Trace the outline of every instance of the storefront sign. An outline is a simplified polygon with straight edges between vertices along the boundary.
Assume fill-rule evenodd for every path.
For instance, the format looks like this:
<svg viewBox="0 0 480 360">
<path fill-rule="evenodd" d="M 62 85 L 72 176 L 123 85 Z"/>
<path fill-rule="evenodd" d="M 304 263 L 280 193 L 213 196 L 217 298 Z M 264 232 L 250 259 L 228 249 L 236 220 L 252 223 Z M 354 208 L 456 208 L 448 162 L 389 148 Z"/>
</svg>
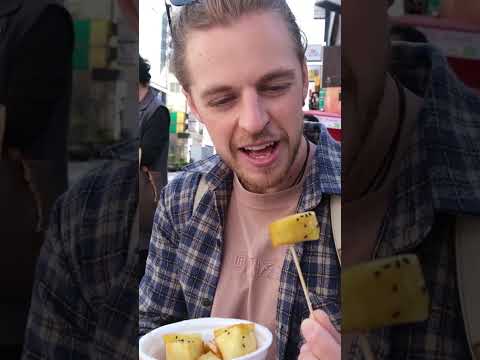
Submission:
<svg viewBox="0 0 480 360">
<path fill-rule="evenodd" d="M 311 82 L 315 82 L 320 78 L 321 74 L 321 66 L 319 65 L 309 65 L 308 68 L 309 81 Z"/>
<path fill-rule="evenodd" d="M 306 55 L 307 61 L 322 61 L 323 59 L 323 46 L 318 44 L 312 44 L 314 45 L 309 45 L 307 48 Z"/>
</svg>

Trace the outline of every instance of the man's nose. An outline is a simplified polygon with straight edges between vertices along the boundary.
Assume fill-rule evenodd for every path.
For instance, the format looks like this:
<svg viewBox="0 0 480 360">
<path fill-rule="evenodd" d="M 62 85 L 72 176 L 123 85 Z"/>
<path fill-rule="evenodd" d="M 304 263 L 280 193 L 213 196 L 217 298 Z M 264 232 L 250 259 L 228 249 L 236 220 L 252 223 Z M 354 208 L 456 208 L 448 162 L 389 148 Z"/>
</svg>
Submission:
<svg viewBox="0 0 480 360">
<path fill-rule="evenodd" d="M 249 133 L 254 134 L 262 132 L 269 121 L 268 116 L 261 98 L 256 92 L 252 91 L 251 92 L 245 93 L 242 99 L 242 108 L 241 113 L 239 119 L 239 127 L 248 132 Z"/>
</svg>

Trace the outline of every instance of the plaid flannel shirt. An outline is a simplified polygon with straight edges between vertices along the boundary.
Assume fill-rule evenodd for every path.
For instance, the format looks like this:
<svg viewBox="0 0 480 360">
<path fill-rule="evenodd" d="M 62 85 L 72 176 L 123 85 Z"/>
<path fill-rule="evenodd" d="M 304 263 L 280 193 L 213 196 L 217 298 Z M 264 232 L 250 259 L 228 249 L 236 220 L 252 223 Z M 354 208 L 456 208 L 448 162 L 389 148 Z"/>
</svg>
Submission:
<svg viewBox="0 0 480 360">
<path fill-rule="evenodd" d="M 404 85 L 425 99 L 409 149 L 402 161 L 402 168 L 377 240 L 376 256 L 381 257 L 414 251 L 420 258 L 431 302 L 429 317 L 425 322 L 385 328 L 368 334 L 368 338 L 377 359 L 437 359 L 450 360 L 471 358 L 467 343 L 458 296 L 454 243 L 455 216 L 464 214 L 480 215 L 480 97 L 458 80 L 449 68 L 446 60 L 439 52 L 427 45 L 398 44 L 393 47 L 393 70 Z M 348 359 L 363 359 L 358 343 L 354 342 L 348 354 Z"/>
<path fill-rule="evenodd" d="M 210 316 L 221 265 L 224 224 L 232 189 L 233 172 L 218 157 L 214 156 L 198 164 L 188 167 L 185 173 L 173 180 L 162 193 L 155 217 L 145 275 L 142 280 L 139 293 L 140 302 L 139 309 L 140 333 L 144 334 L 157 327 L 180 320 Z M 296 245 L 296 250 L 301 260 L 301 265 L 314 307 L 323 309 L 329 314 L 338 329 L 340 321 L 339 282 L 340 268 L 331 232 L 329 200 L 330 194 L 340 194 L 340 145 L 331 138 L 323 127 L 317 124 L 314 136 L 318 143 L 312 165 L 307 170 L 305 183 L 298 207 L 299 212 L 315 210 L 321 229 L 320 240 Z M 301 343 L 300 324 L 309 314 L 292 258 L 288 253 L 284 263 L 280 281 L 279 296 L 276 311 L 277 325 L 274 338 L 278 346 L 278 359 L 296 359 Z M 201 176 L 205 177 L 208 187 L 194 214 L 192 214 L 195 194 Z M 306 130 L 315 129 L 315 125 L 307 123 Z"/>
<path fill-rule="evenodd" d="M 111 152 L 112 160 L 93 171 L 75 185 L 59 199 L 53 209 L 49 227 L 37 264 L 36 275 L 24 344 L 22 359 L 138 359 L 138 288 L 139 278 L 138 259 L 131 245 L 133 220 L 138 200 L 138 163 L 136 159 L 138 144 L 133 142 L 121 145 Z M 135 160 L 118 160 L 131 158 Z"/>
</svg>

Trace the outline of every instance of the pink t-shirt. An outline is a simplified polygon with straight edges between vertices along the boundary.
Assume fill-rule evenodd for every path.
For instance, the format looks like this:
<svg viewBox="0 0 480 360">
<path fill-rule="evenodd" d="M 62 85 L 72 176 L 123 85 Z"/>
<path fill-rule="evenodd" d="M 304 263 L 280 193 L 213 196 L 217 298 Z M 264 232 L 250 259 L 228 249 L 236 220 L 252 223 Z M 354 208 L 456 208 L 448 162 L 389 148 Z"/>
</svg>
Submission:
<svg viewBox="0 0 480 360">
<path fill-rule="evenodd" d="M 275 337 L 278 293 L 281 273 L 287 250 L 285 246 L 274 248 L 271 244 L 268 234 L 268 225 L 278 219 L 295 213 L 302 190 L 304 178 L 300 183 L 289 189 L 277 193 L 267 194 L 260 194 L 252 193 L 244 189 L 237 177 L 235 177 L 231 199 L 229 205 L 225 228 L 224 245 L 221 271 L 212 308 L 212 317 L 224 317 L 244 319 L 264 325 L 272 332 L 274 339 L 268 355 L 268 360 L 274 360 L 277 348 Z M 309 164 L 313 156 L 309 156 Z M 313 150 L 311 146 L 311 155 Z"/>
</svg>

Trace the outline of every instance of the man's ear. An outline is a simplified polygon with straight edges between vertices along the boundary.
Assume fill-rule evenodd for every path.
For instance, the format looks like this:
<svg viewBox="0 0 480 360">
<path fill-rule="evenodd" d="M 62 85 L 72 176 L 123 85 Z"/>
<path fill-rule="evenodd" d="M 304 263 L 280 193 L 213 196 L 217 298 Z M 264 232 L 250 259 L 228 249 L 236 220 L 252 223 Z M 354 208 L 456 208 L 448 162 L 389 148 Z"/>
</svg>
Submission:
<svg viewBox="0 0 480 360">
<path fill-rule="evenodd" d="M 187 100 L 187 103 L 191 111 L 197 120 L 198 119 L 203 125 L 203 121 L 202 121 L 196 106 L 192 96 L 189 92 L 182 88 L 182 91 Z"/>
</svg>

